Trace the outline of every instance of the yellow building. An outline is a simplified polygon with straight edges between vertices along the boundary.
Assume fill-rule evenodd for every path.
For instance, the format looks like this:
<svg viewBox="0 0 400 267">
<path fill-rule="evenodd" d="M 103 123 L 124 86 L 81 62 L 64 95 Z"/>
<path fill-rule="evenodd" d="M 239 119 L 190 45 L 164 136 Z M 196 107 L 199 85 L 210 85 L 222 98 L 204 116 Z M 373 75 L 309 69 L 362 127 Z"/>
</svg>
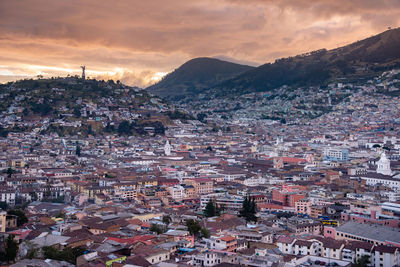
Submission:
<svg viewBox="0 0 400 267">
<path fill-rule="evenodd" d="M 133 219 L 138 219 L 142 221 L 143 222 L 147 222 L 152 219 L 155 218 L 161 218 L 163 215 L 163 213 L 149 213 L 147 214 L 140 214 L 134 215 Z"/>
<path fill-rule="evenodd" d="M 5 232 L 6 230 L 6 220 L 7 212 L 3 211 L 1 211 L 0 214 L 0 232 Z"/>
</svg>

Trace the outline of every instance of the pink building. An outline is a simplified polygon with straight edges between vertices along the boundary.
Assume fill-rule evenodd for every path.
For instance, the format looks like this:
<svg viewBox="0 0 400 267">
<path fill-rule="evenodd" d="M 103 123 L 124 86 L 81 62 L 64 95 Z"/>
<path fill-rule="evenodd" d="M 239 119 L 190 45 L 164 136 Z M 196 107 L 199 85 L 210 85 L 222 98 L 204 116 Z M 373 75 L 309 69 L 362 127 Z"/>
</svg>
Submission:
<svg viewBox="0 0 400 267">
<path fill-rule="evenodd" d="M 371 212 L 370 216 L 361 214 L 342 212 L 341 216 L 341 220 L 344 221 L 351 221 L 361 223 L 367 223 L 378 224 L 395 228 L 398 228 L 400 223 L 399 219 L 381 219 L 377 218 L 375 210 L 371 210 Z"/>
<path fill-rule="evenodd" d="M 301 199 L 295 203 L 295 212 L 299 214 L 304 214 L 311 215 L 311 210 L 312 202 L 309 200 L 305 199 Z"/>
</svg>

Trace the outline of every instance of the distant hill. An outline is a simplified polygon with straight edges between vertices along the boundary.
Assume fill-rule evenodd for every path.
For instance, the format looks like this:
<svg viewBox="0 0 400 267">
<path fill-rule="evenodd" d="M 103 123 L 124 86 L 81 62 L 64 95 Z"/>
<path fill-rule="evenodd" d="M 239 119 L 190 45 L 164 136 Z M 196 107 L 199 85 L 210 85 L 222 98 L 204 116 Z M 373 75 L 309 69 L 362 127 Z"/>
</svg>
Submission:
<svg viewBox="0 0 400 267">
<path fill-rule="evenodd" d="M 149 134 L 144 129 L 154 129 L 155 134 L 163 134 L 166 126 L 172 123 L 173 119 L 189 120 L 194 119 L 190 115 L 176 110 L 163 100 L 150 94 L 145 90 L 135 87 L 127 86 L 119 82 L 98 80 L 83 80 L 78 77 L 60 77 L 44 79 L 26 79 L 0 85 L 0 136 L 6 136 L 8 132 L 21 132 L 39 130 L 43 133 L 56 132 L 60 135 L 73 135 L 79 133 L 83 135 L 115 133 L 131 135 L 144 135 Z"/>
<path fill-rule="evenodd" d="M 336 81 L 356 82 L 374 76 L 379 72 L 395 68 L 400 68 L 400 28 L 396 28 L 346 46 L 331 50 L 322 49 L 294 57 L 285 58 L 277 60 L 273 64 L 268 63 L 241 74 L 231 79 L 209 88 L 211 92 L 219 96 L 239 95 L 252 92 L 261 91 L 267 91 L 284 85 L 293 86 L 322 86 L 329 82 Z"/>
<path fill-rule="evenodd" d="M 195 58 L 185 63 L 177 69 L 164 77 L 160 82 L 147 88 L 153 94 L 166 98 L 172 99 L 180 98 L 181 96 L 194 95 L 204 90 L 214 86 L 224 81 L 255 68 L 250 66 L 237 64 L 213 58 Z"/>
</svg>

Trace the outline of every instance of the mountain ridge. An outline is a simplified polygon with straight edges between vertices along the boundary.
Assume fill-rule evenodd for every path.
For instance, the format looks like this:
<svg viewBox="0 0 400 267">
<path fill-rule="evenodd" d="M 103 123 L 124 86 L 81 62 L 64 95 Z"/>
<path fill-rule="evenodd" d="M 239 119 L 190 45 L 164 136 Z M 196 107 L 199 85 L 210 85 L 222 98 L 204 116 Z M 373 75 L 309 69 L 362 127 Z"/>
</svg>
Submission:
<svg viewBox="0 0 400 267">
<path fill-rule="evenodd" d="M 216 85 L 224 80 L 234 77 L 239 74 L 254 68 L 254 67 L 230 62 L 214 58 L 201 57 L 189 60 L 172 72 L 166 75 L 161 81 L 154 85 L 148 87 L 147 90 L 156 95 L 163 97 L 171 98 L 178 97 L 182 94 L 188 95 L 192 94 L 196 94 L 198 90 L 203 90 Z"/>
<path fill-rule="evenodd" d="M 345 46 L 329 50 L 321 49 L 292 57 L 278 59 L 271 63 L 267 63 L 260 66 L 249 69 L 230 78 L 225 79 L 213 85 L 205 86 L 197 86 L 196 83 L 192 83 L 189 92 L 179 89 L 181 84 L 174 84 L 172 79 L 169 82 L 167 91 L 162 86 L 163 81 L 154 85 L 149 89 L 158 88 L 157 90 L 150 91 L 162 97 L 168 97 L 172 96 L 179 99 L 195 97 L 200 94 L 206 95 L 209 97 L 223 97 L 246 94 L 253 92 L 267 91 L 284 86 L 293 86 L 297 87 L 306 86 L 326 86 L 328 83 L 340 80 L 351 81 L 361 81 L 375 76 L 380 72 L 400 67 L 400 28 L 391 29 L 370 37 L 350 44 Z M 168 75 L 174 76 L 179 68 Z"/>
</svg>

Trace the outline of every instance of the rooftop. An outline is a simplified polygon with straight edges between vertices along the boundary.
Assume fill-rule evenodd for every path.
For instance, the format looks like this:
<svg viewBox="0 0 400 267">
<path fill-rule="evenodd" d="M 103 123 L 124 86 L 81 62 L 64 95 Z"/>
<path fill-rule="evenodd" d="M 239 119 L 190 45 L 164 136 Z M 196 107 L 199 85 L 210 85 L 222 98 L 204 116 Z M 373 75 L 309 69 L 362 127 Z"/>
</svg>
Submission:
<svg viewBox="0 0 400 267">
<path fill-rule="evenodd" d="M 341 232 L 373 240 L 380 242 L 384 242 L 388 241 L 394 243 L 400 244 L 400 228 L 394 228 L 373 224 L 375 225 L 365 224 L 361 224 L 353 222 L 347 222 L 336 229 L 337 232 Z"/>
</svg>

